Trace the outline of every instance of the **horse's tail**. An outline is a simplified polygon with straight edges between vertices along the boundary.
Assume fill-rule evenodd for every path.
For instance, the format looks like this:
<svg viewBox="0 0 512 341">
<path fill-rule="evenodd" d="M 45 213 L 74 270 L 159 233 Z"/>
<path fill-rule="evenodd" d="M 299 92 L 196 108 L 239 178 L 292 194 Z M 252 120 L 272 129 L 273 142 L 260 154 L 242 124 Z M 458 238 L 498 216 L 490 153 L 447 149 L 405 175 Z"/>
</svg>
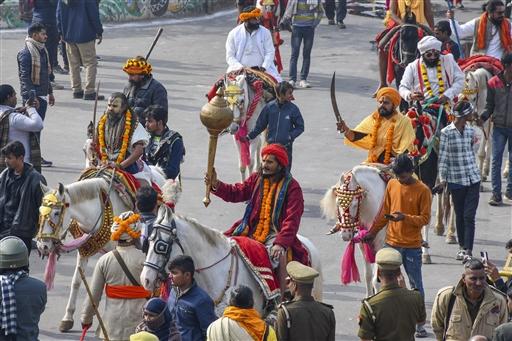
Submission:
<svg viewBox="0 0 512 341">
<path fill-rule="evenodd" d="M 314 284 L 312 294 L 316 301 L 322 301 L 323 295 L 323 277 L 321 259 L 318 250 L 310 240 L 302 235 L 298 235 L 298 237 L 301 242 L 307 250 L 309 254 L 311 262 L 311 267 L 318 271 L 319 275 L 314 281 Z"/>
<path fill-rule="evenodd" d="M 330 219 L 334 219 L 337 217 L 337 213 L 336 198 L 335 189 L 337 185 L 330 187 L 326 192 L 320 202 L 321 212 L 322 210 L 322 216 L 327 218 Z"/>
<path fill-rule="evenodd" d="M 170 203 L 174 204 L 175 207 L 177 203 L 181 194 L 181 187 L 179 181 L 173 180 L 174 179 L 169 179 L 164 182 L 164 184 L 162 188 L 162 197 L 164 202 L 166 203 Z"/>
</svg>

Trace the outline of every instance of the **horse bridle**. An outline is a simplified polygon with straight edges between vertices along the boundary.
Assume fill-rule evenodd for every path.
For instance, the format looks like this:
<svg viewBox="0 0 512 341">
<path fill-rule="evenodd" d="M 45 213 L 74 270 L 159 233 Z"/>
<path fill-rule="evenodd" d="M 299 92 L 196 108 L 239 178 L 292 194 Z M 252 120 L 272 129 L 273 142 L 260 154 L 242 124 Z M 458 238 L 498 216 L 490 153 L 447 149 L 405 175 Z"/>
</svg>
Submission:
<svg viewBox="0 0 512 341">
<path fill-rule="evenodd" d="M 344 177 L 344 181 L 342 185 L 335 188 L 337 209 L 337 218 L 338 220 L 334 227 L 330 230 L 329 234 L 333 234 L 343 229 L 349 229 L 354 230 L 358 229 L 361 224 L 360 219 L 360 212 L 361 202 L 365 195 L 365 191 L 358 183 L 355 189 L 350 189 L 349 187 L 353 176 L 353 172 L 347 172 Z M 356 213 L 353 217 L 350 212 L 350 208 L 351 204 L 354 199 L 357 200 Z"/>
<path fill-rule="evenodd" d="M 57 196 L 57 191 L 55 190 L 50 191 L 52 192 L 45 194 L 42 200 L 42 203 L 39 209 L 40 216 L 39 217 L 39 228 L 37 236 L 37 239 L 47 238 L 60 243 L 62 235 L 60 234 L 62 227 L 64 218 L 64 214 L 69 205 L 65 200 L 59 200 Z M 50 217 L 50 215 L 54 208 L 60 208 L 58 223 L 54 223 Z M 43 233 L 45 222 L 48 222 L 48 224 L 52 229 L 51 233 Z M 67 228 L 64 232 L 64 235 L 67 231 Z"/>
</svg>

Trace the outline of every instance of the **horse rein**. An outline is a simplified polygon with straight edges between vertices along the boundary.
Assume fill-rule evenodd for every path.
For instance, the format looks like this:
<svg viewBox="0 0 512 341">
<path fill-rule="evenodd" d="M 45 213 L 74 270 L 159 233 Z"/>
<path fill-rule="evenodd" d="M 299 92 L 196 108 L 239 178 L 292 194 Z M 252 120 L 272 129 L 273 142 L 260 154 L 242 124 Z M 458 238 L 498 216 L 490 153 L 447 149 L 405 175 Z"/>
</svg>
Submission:
<svg viewBox="0 0 512 341">
<path fill-rule="evenodd" d="M 330 230 L 328 234 L 332 234 L 338 232 L 342 229 L 349 229 L 356 230 L 360 225 L 360 209 L 362 200 L 365 195 L 365 191 L 358 183 L 355 189 L 348 189 L 352 180 L 353 174 L 351 171 L 345 174 L 343 184 L 340 186 L 335 188 L 337 208 L 337 218 L 338 220 L 334 227 Z M 356 213 L 353 217 L 350 212 L 350 205 L 354 199 L 357 200 Z"/>
</svg>

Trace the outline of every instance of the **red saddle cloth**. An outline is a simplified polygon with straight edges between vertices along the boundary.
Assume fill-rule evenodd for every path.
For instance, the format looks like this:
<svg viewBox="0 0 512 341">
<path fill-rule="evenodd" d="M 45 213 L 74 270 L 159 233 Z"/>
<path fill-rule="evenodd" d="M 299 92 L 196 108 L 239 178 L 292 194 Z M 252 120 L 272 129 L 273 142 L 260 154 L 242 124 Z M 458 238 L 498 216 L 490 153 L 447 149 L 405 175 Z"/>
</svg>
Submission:
<svg viewBox="0 0 512 341">
<path fill-rule="evenodd" d="M 276 298 L 280 293 L 278 281 L 272 270 L 272 266 L 270 261 L 269 256 L 264 244 L 247 237 L 236 236 L 235 236 L 229 238 L 236 242 L 235 247 L 240 257 L 250 270 L 256 280 L 259 284 L 263 292 L 266 299 L 269 300 Z"/>
</svg>

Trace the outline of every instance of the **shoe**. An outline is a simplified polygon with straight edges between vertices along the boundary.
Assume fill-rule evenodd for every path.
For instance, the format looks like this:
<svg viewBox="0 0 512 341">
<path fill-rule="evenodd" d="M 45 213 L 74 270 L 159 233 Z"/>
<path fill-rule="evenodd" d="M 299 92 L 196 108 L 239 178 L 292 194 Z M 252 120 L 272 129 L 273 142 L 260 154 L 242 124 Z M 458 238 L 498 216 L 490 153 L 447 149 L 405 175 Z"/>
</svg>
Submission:
<svg viewBox="0 0 512 341">
<path fill-rule="evenodd" d="M 455 259 L 461 261 L 463 260 L 466 255 L 466 251 L 464 249 L 460 249 L 456 255 Z"/>
<path fill-rule="evenodd" d="M 311 88 L 311 85 L 305 80 L 301 80 L 299 83 L 298 87 L 301 88 Z"/>
<path fill-rule="evenodd" d="M 95 92 L 88 94 L 84 94 L 83 97 L 84 100 L 96 100 L 96 92 Z M 104 100 L 105 98 L 106 97 L 102 95 L 98 95 L 97 98 L 99 100 Z"/>
<path fill-rule="evenodd" d="M 339 23 L 338 21 L 338 28 L 341 29 L 345 29 L 346 27 L 346 25 L 342 22 L 344 21 L 340 21 Z"/>
<path fill-rule="evenodd" d="M 294 89 L 296 86 L 296 81 L 292 80 L 288 81 L 288 82 Z"/>
<path fill-rule="evenodd" d="M 78 99 L 82 99 L 84 96 L 84 91 L 82 90 L 83 91 L 73 92 L 73 98 Z"/>
<path fill-rule="evenodd" d="M 53 162 L 46 160 L 42 158 L 41 161 L 41 167 L 51 167 L 53 166 Z"/>
<path fill-rule="evenodd" d="M 512 192 L 506 192 L 504 196 L 505 196 L 506 199 L 511 200 L 512 200 Z"/>
<path fill-rule="evenodd" d="M 328 25 L 335 25 L 335 21 L 333 19 L 329 19 L 328 21 Z"/>
<path fill-rule="evenodd" d="M 52 89 L 55 90 L 63 90 L 64 88 L 65 87 L 57 83 L 53 82 L 51 82 Z"/>
<path fill-rule="evenodd" d="M 423 325 L 417 325 L 416 330 L 415 337 L 420 338 L 425 338 L 429 335 L 428 334 L 426 330 Z"/>
<path fill-rule="evenodd" d="M 459 4 L 458 8 L 460 9 L 464 9 L 465 8 L 463 4 L 461 4 L 463 3 Z"/>
<path fill-rule="evenodd" d="M 503 204 L 502 200 L 501 195 L 498 195 L 493 193 L 490 200 L 488 201 L 489 205 L 494 206 L 501 206 Z"/>
<path fill-rule="evenodd" d="M 66 75 L 69 74 L 69 68 L 67 71 L 61 67 L 59 66 L 61 65 L 58 65 L 54 67 L 53 70 L 54 73 Z"/>
<path fill-rule="evenodd" d="M 69 65 L 65 65 L 64 68 L 63 68 L 67 75 L 68 73 L 69 75 L 70 68 L 69 70 Z"/>
</svg>

